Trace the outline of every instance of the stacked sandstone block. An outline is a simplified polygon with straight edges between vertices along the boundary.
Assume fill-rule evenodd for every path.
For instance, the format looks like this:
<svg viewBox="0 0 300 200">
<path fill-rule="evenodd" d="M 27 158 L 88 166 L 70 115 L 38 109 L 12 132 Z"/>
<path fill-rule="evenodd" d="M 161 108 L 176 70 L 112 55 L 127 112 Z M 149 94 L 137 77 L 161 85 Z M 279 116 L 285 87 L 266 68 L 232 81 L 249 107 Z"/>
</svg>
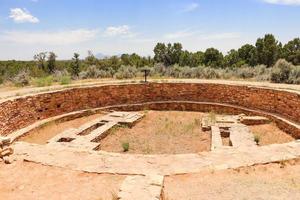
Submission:
<svg viewBox="0 0 300 200">
<path fill-rule="evenodd" d="M 9 164 L 11 162 L 9 158 L 10 155 L 13 154 L 13 150 L 10 146 L 9 148 L 10 142 L 10 138 L 4 137 L 0 137 L 0 160 L 2 160 L 7 164 Z"/>
</svg>

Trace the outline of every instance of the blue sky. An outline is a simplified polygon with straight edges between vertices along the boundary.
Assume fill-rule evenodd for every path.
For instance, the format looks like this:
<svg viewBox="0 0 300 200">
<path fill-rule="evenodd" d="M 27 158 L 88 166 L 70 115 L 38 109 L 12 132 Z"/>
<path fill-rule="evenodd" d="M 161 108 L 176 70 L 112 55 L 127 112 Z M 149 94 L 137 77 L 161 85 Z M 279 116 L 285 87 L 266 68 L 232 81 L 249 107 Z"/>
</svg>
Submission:
<svg viewBox="0 0 300 200">
<path fill-rule="evenodd" d="M 84 58 L 88 50 L 92 50 L 95 54 L 100 53 L 107 55 L 136 52 L 142 55 L 152 55 L 154 45 L 158 42 L 181 42 L 184 48 L 191 51 L 205 50 L 210 47 L 216 47 L 225 53 L 233 48 L 237 48 L 246 43 L 254 44 L 256 39 L 267 33 L 273 33 L 280 41 L 284 42 L 300 36 L 300 0 L 0 0 L 0 60 L 19 59 L 26 60 L 31 59 L 35 53 L 42 51 L 53 51 L 57 53 L 59 59 L 66 59 L 71 58 L 74 52 L 79 52 Z"/>
</svg>

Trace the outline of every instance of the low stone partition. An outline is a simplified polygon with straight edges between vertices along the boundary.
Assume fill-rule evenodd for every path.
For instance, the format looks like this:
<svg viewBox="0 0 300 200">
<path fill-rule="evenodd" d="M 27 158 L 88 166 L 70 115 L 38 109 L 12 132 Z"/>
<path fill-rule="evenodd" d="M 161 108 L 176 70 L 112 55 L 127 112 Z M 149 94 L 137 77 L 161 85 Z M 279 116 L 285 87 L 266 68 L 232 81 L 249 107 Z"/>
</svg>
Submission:
<svg viewBox="0 0 300 200">
<path fill-rule="evenodd" d="M 275 120 L 278 126 L 291 134 L 296 138 L 300 138 L 300 132 L 298 128 L 287 123 L 286 119 L 292 122 L 298 126 L 300 122 L 300 93 L 296 92 L 274 89 L 261 88 L 252 86 L 246 86 L 223 84 L 201 83 L 141 83 L 139 84 L 124 84 L 83 87 L 50 92 L 13 98 L 0 103 L 0 135 L 7 135 L 17 130 L 30 125 L 37 121 L 48 118 L 80 110 L 106 107 L 111 109 L 130 110 L 142 109 L 146 108 L 158 110 L 179 110 L 208 111 L 224 112 L 230 114 L 237 114 L 242 112 L 247 114 L 255 112 L 259 112 L 263 115 Z M 154 102 L 171 102 L 160 104 Z M 140 105 L 145 105 L 148 103 L 146 107 Z"/>
</svg>

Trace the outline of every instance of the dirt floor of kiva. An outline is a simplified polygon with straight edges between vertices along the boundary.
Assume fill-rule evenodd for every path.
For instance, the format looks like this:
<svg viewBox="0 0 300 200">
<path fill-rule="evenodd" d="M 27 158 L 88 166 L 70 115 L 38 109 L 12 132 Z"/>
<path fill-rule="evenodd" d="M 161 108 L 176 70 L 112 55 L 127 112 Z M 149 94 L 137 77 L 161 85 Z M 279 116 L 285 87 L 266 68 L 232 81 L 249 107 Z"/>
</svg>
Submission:
<svg viewBox="0 0 300 200">
<path fill-rule="evenodd" d="M 180 200 L 184 199 L 193 200 L 226 200 L 246 200 L 250 199 L 271 200 L 300 200 L 300 161 L 290 161 L 288 162 L 276 163 L 243 168 L 234 170 L 214 171 L 196 174 L 191 174 L 165 177 L 164 186 L 164 200 Z"/>
<path fill-rule="evenodd" d="M 269 123 L 271 124 L 266 124 L 260 125 L 250 126 L 250 129 L 251 131 L 254 135 L 259 137 L 259 145 L 263 145 L 278 144 L 287 143 L 292 141 L 295 140 L 292 136 L 279 129 L 274 123 Z"/>
<path fill-rule="evenodd" d="M 122 127 L 111 130 L 107 137 L 101 141 L 101 150 L 115 152 L 123 152 L 122 143 L 129 143 L 129 149 L 128 153 L 157 154 L 192 153 L 206 151 L 210 151 L 211 140 L 211 136 L 210 132 L 203 132 L 201 129 L 201 119 L 204 113 L 196 112 L 163 111 L 145 111 L 145 117 L 134 126 L 132 128 Z"/>
<path fill-rule="evenodd" d="M 99 150 L 102 150 L 110 152 L 124 152 L 123 144 L 128 143 L 129 145 L 129 150 L 125 153 L 158 154 L 174 154 L 195 153 L 199 152 L 210 151 L 211 143 L 211 131 L 201 131 L 201 121 L 204 113 L 198 112 L 164 111 L 142 111 L 142 113 L 146 115 L 132 127 L 122 126 L 116 126 L 109 130 L 107 136 L 101 140 Z M 31 131 L 19 140 L 38 144 L 46 144 L 48 140 L 70 128 L 77 128 L 84 124 L 104 115 L 102 114 L 96 114 L 90 116 L 82 117 L 68 121 L 59 123 L 51 122 L 36 130 Z M 259 145 L 265 145 L 290 142 L 295 139 L 278 128 L 275 123 L 268 124 L 249 126 L 252 133 L 259 138 Z M 224 140 L 224 144 L 230 142 Z"/>
</svg>

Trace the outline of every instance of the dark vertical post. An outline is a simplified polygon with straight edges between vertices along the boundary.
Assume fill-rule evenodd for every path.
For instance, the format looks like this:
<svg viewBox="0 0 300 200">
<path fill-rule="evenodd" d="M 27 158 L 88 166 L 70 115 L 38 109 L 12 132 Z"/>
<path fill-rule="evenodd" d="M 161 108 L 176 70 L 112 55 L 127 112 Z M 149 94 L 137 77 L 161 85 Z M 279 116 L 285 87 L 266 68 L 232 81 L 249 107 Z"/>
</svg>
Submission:
<svg viewBox="0 0 300 200">
<path fill-rule="evenodd" d="M 141 70 L 144 72 L 144 82 L 147 83 L 147 76 L 149 75 L 150 71 L 149 69 L 145 69 Z"/>
</svg>

